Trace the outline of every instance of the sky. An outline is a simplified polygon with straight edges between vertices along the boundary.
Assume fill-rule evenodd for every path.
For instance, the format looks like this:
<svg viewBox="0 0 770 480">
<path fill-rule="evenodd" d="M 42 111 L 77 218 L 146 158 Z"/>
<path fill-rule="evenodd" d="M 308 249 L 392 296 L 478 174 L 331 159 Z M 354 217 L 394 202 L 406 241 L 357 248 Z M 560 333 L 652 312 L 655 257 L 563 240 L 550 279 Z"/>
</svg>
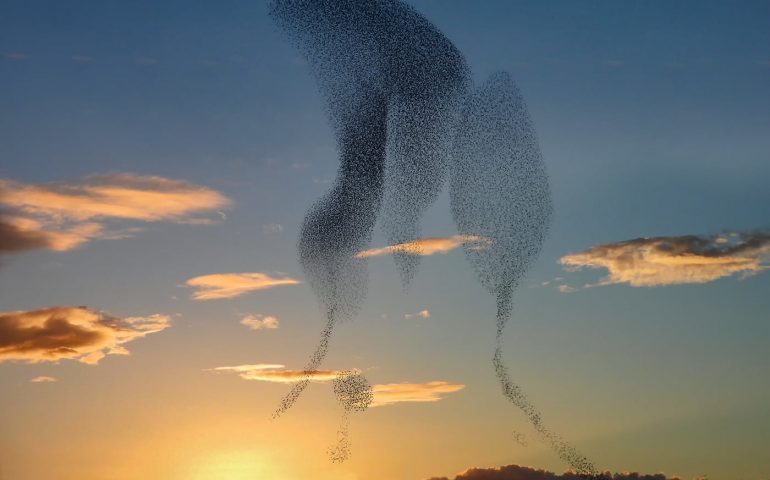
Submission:
<svg viewBox="0 0 770 480">
<path fill-rule="evenodd" d="M 296 259 L 297 236 L 305 213 L 333 182 L 338 162 L 333 136 L 307 63 L 272 23 L 265 2 L 65 2 L 5 0 L 0 17 L 0 480 L 254 479 L 373 480 L 451 478 L 467 469 L 516 465 L 562 473 L 567 467 L 538 437 L 522 414 L 502 397 L 492 366 L 495 304 L 465 259 L 444 192 L 423 219 L 423 264 L 409 291 L 404 293 L 379 225 L 368 253 L 369 293 L 357 318 L 338 327 L 322 370 L 293 409 L 276 421 L 269 417 L 308 359 L 325 319 Z M 763 479 L 770 475 L 770 273 L 770 160 L 770 2 L 410 1 L 463 52 L 479 84 L 496 70 L 510 71 L 528 104 L 549 174 L 555 214 L 544 249 L 516 293 L 513 319 L 506 333 L 505 363 L 551 427 L 603 470 L 728 479 Z M 331 463 L 326 450 L 335 443 L 342 413 L 329 382 L 340 370 L 361 370 L 374 387 L 374 406 L 350 417 L 351 459 Z"/>
</svg>

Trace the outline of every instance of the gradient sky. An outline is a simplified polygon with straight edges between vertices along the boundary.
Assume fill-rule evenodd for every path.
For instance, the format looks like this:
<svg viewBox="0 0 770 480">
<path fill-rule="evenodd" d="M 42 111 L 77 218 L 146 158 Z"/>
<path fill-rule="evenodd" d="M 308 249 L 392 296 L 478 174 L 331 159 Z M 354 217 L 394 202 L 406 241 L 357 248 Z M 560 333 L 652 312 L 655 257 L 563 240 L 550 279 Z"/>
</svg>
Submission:
<svg viewBox="0 0 770 480">
<path fill-rule="evenodd" d="M 449 476 L 472 466 L 526 465 L 561 472 L 567 467 L 538 440 L 523 416 L 502 397 L 492 366 L 495 302 L 481 287 L 460 249 L 426 257 L 410 292 L 404 294 L 391 258 L 371 257 L 369 293 L 359 317 L 337 329 L 325 367 L 333 370 L 360 368 L 372 384 L 447 382 L 458 387 L 432 402 L 405 402 L 373 408 L 351 418 L 352 459 L 340 465 L 330 463 L 325 450 L 334 442 L 341 412 L 327 383 L 318 382 L 281 420 L 268 420 L 288 384 L 245 379 L 216 367 L 266 363 L 301 370 L 325 321 L 296 261 L 296 240 L 304 213 L 329 186 L 338 165 L 333 138 L 308 66 L 271 22 L 263 2 L 3 1 L 0 14 L 0 180 L 0 218 L 36 218 L 49 247 L 0 253 L 0 312 L 27 312 L 58 306 L 84 306 L 119 319 L 134 336 L 112 339 L 113 355 L 33 362 L 0 353 L 0 480 L 252 479 L 387 480 Z M 705 279 L 697 269 L 686 283 L 670 281 L 678 265 L 653 287 L 620 282 L 590 288 L 609 273 L 599 268 L 568 272 L 558 260 L 600 245 L 647 237 L 724 234 L 770 230 L 770 6 L 769 2 L 651 1 L 468 2 L 424 0 L 411 3 L 446 34 L 465 55 L 478 82 L 497 70 L 510 70 L 528 102 L 550 176 L 556 212 L 549 240 L 516 296 L 515 314 L 506 335 L 506 363 L 551 426 L 603 469 L 725 479 L 758 479 L 770 476 L 770 305 L 769 242 L 740 261 L 756 265 Z M 229 273 L 259 273 L 267 276 L 234 279 L 255 286 L 268 279 L 296 279 L 229 298 L 195 300 L 190 278 Z M 455 236 L 445 191 L 422 222 L 426 237 Z M 102 195 L 99 210 L 89 214 L 82 203 L 64 212 L 60 199 L 31 207 L 45 192 Z M 127 187 L 154 217 L 125 210 L 126 197 L 88 189 L 94 184 Z M 136 193 L 135 185 L 174 196 L 168 203 Z M 378 229 L 372 247 L 386 246 Z"/>
</svg>

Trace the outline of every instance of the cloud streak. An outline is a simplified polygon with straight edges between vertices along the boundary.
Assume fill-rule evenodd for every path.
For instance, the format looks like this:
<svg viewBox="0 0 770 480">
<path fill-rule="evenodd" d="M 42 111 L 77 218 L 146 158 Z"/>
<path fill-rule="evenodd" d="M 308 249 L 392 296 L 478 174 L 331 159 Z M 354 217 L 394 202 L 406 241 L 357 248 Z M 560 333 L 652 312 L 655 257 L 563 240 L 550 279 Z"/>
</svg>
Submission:
<svg viewBox="0 0 770 480">
<path fill-rule="evenodd" d="M 444 254 L 456 249 L 466 244 L 471 244 L 473 248 L 482 249 L 489 245 L 489 240 L 479 236 L 463 235 L 456 235 L 447 237 L 433 237 L 421 239 L 410 242 L 373 249 L 363 251 L 356 254 L 355 258 L 366 258 L 385 255 L 395 253 L 404 253 L 412 255 L 424 256 L 428 256 L 436 254 Z"/>
<path fill-rule="evenodd" d="M 295 383 L 308 379 L 315 382 L 328 382 L 342 376 L 360 372 L 356 370 L 322 370 L 310 371 L 285 369 L 285 365 L 277 364 L 245 364 L 244 365 L 215 367 L 204 371 L 231 373 L 238 375 L 241 379 L 277 383 Z M 381 384 L 372 386 L 373 401 L 370 406 L 373 407 L 390 405 L 398 403 L 428 403 L 440 401 L 448 394 L 462 390 L 466 385 L 440 381 L 433 381 L 425 383 L 403 383 Z"/>
<path fill-rule="evenodd" d="M 202 301 L 220 299 L 231 299 L 255 291 L 286 285 L 295 285 L 301 283 L 297 280 L 289 277 L 273 277 L 268 274 L 259 272 L 249 273 L 226 273 L 212 274 L 195 277 L 187 280 L 185 284 L 197 290 L 190 295 L 192 299 Z"/>
<path fill-rule="evenodd" d="M 47 249 L 57 251 L 72 250 L 91 240 L 125 238 L 138 229 L 110 230 L 104 222 L 125 221 L 156 222 L 165 221 L 194 224 L 212 223 L 211 219 L 195 217 L 199 214 L 225 208 L 231 204 L 230 200 L 219 192 L 184 181 L 154 176 L 144 176 L 129 174 L 112 174 L 88 177 L 79 183 L 30 184 L 0 178 L 0 246 L 0 254 L 35 249 Z"/>
<path fill-rule="evenodd" d="M 679 284 L 702 284 L 739 274 L 745 277 L 755 275 L 770 267 L 770 231 L 734 232 L 719 235 L 699 236 L 694 235 L 642 238 L 591 247 L 587 250 L 562 257 L 559 262 L 568 270 L 577 270 L 585 268 L 608 270 L 608 275 L 595 283 L 584 286 L 591 287 L 618 284 L 627 284 L 634 287 L 652 287 Z"/>
<path fill-rule="evenodd" d="M 32 383 L 53 383 L 59 381 L 55 378 L 50 376 L 40 376 L 33 378 L 29 381 Z"/>
<path fill-rule="evenodd" d="M 414 384 L 408 383 L 378 384 L 372 387 L 374 399 L 370 407 L 375 407 L 407 402 L 416 402 L 421 403 L 442 401 L 445 395 L 459 391 L 466 387 L 462 384 L 456 384 L 443 381 L 433 381 L 431 382 Z"/>
<path fill-rule="evenodd" d="M 118 318 L 86 307 L 57 307 L 26 311 L 0 312 L 0 361 L 22 361 L 31 363 L 52 362 L 68 359 L 94 365 L 107 355 L 129 355 L 125 344 L 154 333 L 162 331 L 170 326 L 170 316 L 157 314 L 145 317 Z"/>
<path fill-rule="evenodd" d="M 334 370 L 318 370 L 311 372 L 307 372 L 300 370 L 286 370 L 284 365 L 276 364 L 246 364 L 244 365 L 218 367 L 206 370 L 208 371 L 236 373 L 240 378 L 247 380 L 253 380 L 277 383 L 294 383 L 309 378 L 311 381 L 322 382 L 330 381 L 345 372 Z"/>
</svg>

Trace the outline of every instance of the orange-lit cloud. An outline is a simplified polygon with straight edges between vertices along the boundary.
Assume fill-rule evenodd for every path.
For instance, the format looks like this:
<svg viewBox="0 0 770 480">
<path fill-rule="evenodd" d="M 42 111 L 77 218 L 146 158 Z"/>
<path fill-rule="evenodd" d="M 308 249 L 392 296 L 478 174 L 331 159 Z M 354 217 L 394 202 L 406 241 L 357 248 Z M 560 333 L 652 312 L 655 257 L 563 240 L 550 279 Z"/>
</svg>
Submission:
<svg viewBox="0 0 770 480">
<path fill-rule="evenodd" d="M 165 221 L 180 223 L 203 224 L 212 223 L 212 219 L 195 217 L 201 213 L 214 211 L 227 207 L 232 202 L 219 192 L 184 181 L 154 176 L 142 176 L 130 174 L 114 174 L 88 177 L 79 183 L 27 184 L 0 178 L 0 207 L 5 213 L 0 220 L 0 253 L 37 248 L 45 248 L 57 251 L 71 250 L 91 240 L 123 238 L 136 232 L 137 228 L 117 231 L 108 229 L 105 222 L 124 221 L 156 222 Z"/>
<path fill-rule="evenodd" d="M 466 387 L 462 384 L 456 384 L 443 381 L 434 381 L 420 384 L 400 383 L 372 385 L 373 398 L 372 407 L 382 406 L 408 402 L 417 402 L 421 403 L 441 401 L 445 395 L 456 392 Z M 234 373 L 243 379 L 279 383 L 293 383 L 306 379 L 306 372 L 302 370 L 287 370 L 283 364 L 246 364 L 244 365 L 217 367 L 205 371 Z M 330 381 L 342 374 L 351 371 L 333 370 L 320 370 L 309 374 L 309 380 L 317 382 L 325 382 Z M 354 373 L 359 371 L 353 368 Z"/>
<path fill-rule="evenodd" d="M 404 317 L 406 319 L 411 319 L 415 317 L 424 318 L 430 318 L 431 315 L 429 310 L 425 309 L 413 314 L 405 314 Z"/>
<path fill-rule="evenodd" d="M 288 277 L 276 278 L 262 272 L 254 272 L 250 273 L 226 273 L 205 275 L 192 278 L 186 281 L 186 285 L 197 290 L 190 297 L 197 300 L 230 299 L 253 291 L 266 289 L 284 285 L 291 285 L 300 284 L 298 280 Z"/>
<path fill-rule="evenodd" d="M 284 365 L 276 364 L 248 364 L 245 365 L 218 367 L 208 370 L 211 371 L 235 373 L 245 380 L 254 380 L 279 383 L 291 383 L 306 379 L 306 372 L 301 370 L 286 370 Z M 313 381 L 322 382 L 332 380 L 344 372 L 335 370 L 319 370 L 309 374 L 308 378 Z"/>
<path fill-rule="evenodd" d="M 35 377 L 30 380 L 31 383 L 53 383 L 59 381 L 55 378 L 50 376 L 37 376 L 39 377 Z"/>
<path fill-rule="evenodd" d="M 244 316 L 240 323 L 252 330 L 275 329 L 279 328 L 280 323 L 276 317 L 257 314 L 259 315 L 248 315 Z"/>
<path fill-rule="evenodd" d="M 374 398 L 371 406 L 374 407 L 388 405 L 405 402 L 436 402 L 442 400 L 446 394 L 453 393 L 463 389 L 466 386 L 462 384 L 456 384 L 443 381 L 433 381 L 428 383 L 414 384 L 404 383 L 384 384 L 374 385 L 372 388 Z"/>
<path fill-rule="evenodd" d="M 453 477 L 453 480 L 584 480 L 586 476 L 570 472 L 559 474 L 548 471 L 514 465 L 508 465 L 497 468 L 471 468 Z M 667 477 L 664 473 L 648 474 L 643 474 L 635 472 L 614 473 L 608 472 L 603 472 L 593 477 L 597 480 L 678 480 L 678 477 Z M 451 480 L 447 477 L 433 477 L 428 480 Z"/>
<path fill-rule="evenodd" d="M 85 307 L 51 307 L 45 309 L 26 311 L 0 312 L 0 361 L 55 362 L 66 358 L 88 364 L 96 364 L 108 354 L 128 356 L 129 352 L 124 345 L 132 341 L 163 330 L 170 326 L 170 316 L 157 314 L 146 317 L 117 318 Z"/>
<path fill-rule="evenodd" d="M 365 258 L 384 255 L 399 252 L 414 255 L 427 256 L 447 253 L 465 244 L 472 244 L 474 248 L 484 248 L 489 245 L 489 240 L 478 236 L 458 235 L 447 237 L 434 237 L 416 240 L 414 241 L 380 248 L 367 250 L 356 254 L 355 258 Z"/>
<path fill-rule="evenodd" d="M 640 238 L 611 244 L 599 245 L 582 252 L 562 257 L 559 262 L 569 270 L 585 268 L 603 268 L 608 270 L 608 275 L 597 283 L 584 286 L 589 287 L 624 283 L 636 287 L 651 287 L 678 284 L 705 283 L 737 274 L 751 276 L 770 268 L 770 232 L 752 232 L 748 233 L 731 233 L 719 235 Z M 570 286 L 561 291 L 574 291 Z"/>
<path fill-rule="evenodd" d="M 18 224 L 18 220 L 11 218 L 5 218 L 0 215 L 0 253 L 8 253 L 49 247 L 50 243 L 48 237 L 42 232 L 38 230 L 25 228 Z"/>
</svg>

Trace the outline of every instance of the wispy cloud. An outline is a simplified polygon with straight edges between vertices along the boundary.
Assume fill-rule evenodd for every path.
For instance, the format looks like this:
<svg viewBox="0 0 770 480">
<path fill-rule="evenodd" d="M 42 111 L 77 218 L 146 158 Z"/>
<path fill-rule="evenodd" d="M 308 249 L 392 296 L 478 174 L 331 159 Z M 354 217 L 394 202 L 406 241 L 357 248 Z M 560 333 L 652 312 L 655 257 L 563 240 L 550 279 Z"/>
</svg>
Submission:
<svg viewBox="0 0 770 480">
<path fill-rule="evenodd" d="M 124 345 L 132 341 L 166 329 L 170 326 L 170 316 L 157 314 L 145 317 L 117 318 L 105 313 L 84 307 L 51 307 L 45 309 L 26 311 L 0 312 L 0 362 L 13 360 L 33 363 L 44 362 L 57 362 L 63 359 L 70 359 L 89 364 L 96 364 L 108 354 L 121 355 L 130 354 Z"/>
<path fill-rule="evenodd" d="M 718 235 L 698 236 L 693 235 L 643 238 L 595 246 L 582 252 L 561 257 L 560 262 L 568 270 L 572 271 L 584 268 L 607 269 L 608 275 L 595 283 L 584 286 L 589 287 L 617 284 L 626 284 L 636 287 L 650 287 L 680 284 L 700 284 L 739 274 L 744 277 L 755 275 L 770 268 L 770 231 L 752 232 L 732 232 Z M 562 291 L 572 291 L 572 286 Z"/>
<path fill-rule="evenodd" d="M 548 471 L 515 465 L 509 465 L 496 468 L 471 468 L 454 476 L 452 480 L 580 480 L 587 477 L 570 471 L 561 474 Z M 595 476 L 596 480 L 678 480 L 678 477 L 667 477 L 664 473 L 644 474 L 635 472 L 613 473 L 606 471 Z M 433 477 L 429 480 L 451 480 L 447 477 Z"/>
<path fill-rule="evenodd" d="M 284 365 L 276 364 L 247 364 L 245 365 L 218 367 L 206 370 L 209 371 L 234 373 L 243 379 L 279 383 L 291 383 L 303 380 L 306 376 L 306 372 L 302 370 L 286 370 Z M 319 370 L 308 374 L 310 380 L 318 382 L 323 382 L 332 380 L 341 374 L 344 371 L 332 370 Z"/>
<path fill-rule="evenodd" d="M 35 377 L 30 380 L 31 383 L 53 383 L 59 381 L 55 378 L 50 376 L 37 376 L 39 377 Z"/>
<path fill-rule="evenodd" d="M 200 213 L 215 211 L 230 205 L 230 200 L 218 192 L 185 181 L 153 176 L 142 176 L 130 174 L 113 174 L 88 177 L 79 183 L 28 184 L 0 178 L 0 208 L 3 212 L 0 222 L 0 253 L 40 248 L 61 251 L 71 250 L 91 240 L 124 238 L 136 232 L 137 228 L 116 230 L 108 228 L 107 222 L 123 221 L 193 223 L 210 223 L 209 219 L 195 217 Z"/>
<path fill-rule="evenodd" d="M 256 315 L 247 315 L 243 317 L 240 323 L 252 330 L 273 329 L 279 329 L 279 320 L 275 317 L 258 314 Z"/>
<path fill-rule="evenodd" d="M 224 273 L 205 275 L 192 278 L 186 281 L 186 285 L 197 290 L 190 297 L 195 300 L 229 299 L 237 297 L 253 291 L 261 290 L 279 286 L 300 284 L 298 280 L 288 277 L 273 277 L 266 273 L 253 272 L 251 273 Z"/>
<path fill-rule="evenodd" d="M 410 242 L 363 251 L 356 254 L 356 258 L 365 258 L 384 255 L 397 252 L 405 253 L 413 255 L 427 256 L 447 253 L 465 244 L 469 244 L 474 245 L 470 248 L 484 248 L 489 245 L 489 240 L 478 236 L 458 235 L 446 237 L 433 237 L 421 239 Z"/>
<path fill-rule="evenodd" d="M 283 225 L 275 223 L 271 223 L 267 224 L 263 224 L 261 227 L 263 233 L 274 234 L 283 232 L 284 228 Z"/>
<path fill-rule="evenodd" d="M 374 398 L 371 406 L 374 407 L 406 402 L 436 402 L 442 400 L 447 394 L 456 392 L 466 387 L 462 384 L 456 384 L 443 381 L 434 381 L 426 383 L 419 383 L 415 384 L 407 383 L 379 384 L 372 387 Z"/>
<path fill-rule="evenodd" d="M 373 397 L 372 407 L 391 405 L 396 403 L 413 402 L 424 403 L 441 401 L 447 394 L 456 392 L 466 387 L 462 384 L 456 384 L 443 381 L 434 381 L 426 383 L 400 383 L 372 385 Z M 287 370 L 283 364 L 247 364 L 243 365 L 216 367 L 205 371 L 232 373 L 245 380 L 261 381 L 275 383 L 292 383 L 300 381 L 306 378 L 307 373 L 302 370 Z M 319 370 L 309 374 L 309 380 L 316 382 L 328 382 L 351 370 Z M 360 370 L 353 369 L 354 373 Z"/>
<path fill-rule="evenodd" d="M 423 318 L 430 318 L 431 315 L 429 310 L 425 309 L 413 314 L 405 314 L 404 317 L 406 319 L 411 319 L 416 317 Z"/>
</svg>

